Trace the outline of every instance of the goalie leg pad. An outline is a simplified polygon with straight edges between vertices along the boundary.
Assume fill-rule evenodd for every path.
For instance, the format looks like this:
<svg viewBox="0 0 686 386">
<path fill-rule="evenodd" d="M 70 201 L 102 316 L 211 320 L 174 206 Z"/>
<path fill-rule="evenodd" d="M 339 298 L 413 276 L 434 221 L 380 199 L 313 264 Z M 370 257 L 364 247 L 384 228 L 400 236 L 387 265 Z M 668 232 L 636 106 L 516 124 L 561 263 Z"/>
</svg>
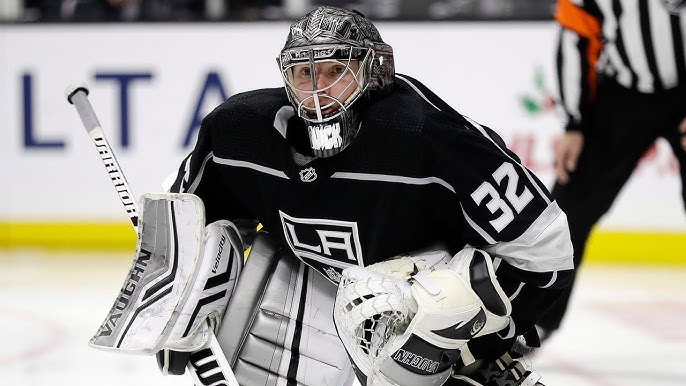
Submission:
<svg viewBox="0 0 686 386">
<path fill-rule="evenodd" d="M 288 249 L 278 250 L 267 242 L 269 235 L 259 232 L 256 238 L 235 292 L 228 307 L 217 339 L 239 383 L 243 386 L 284 385 L 293 381 L 303 385 L 350 385 L 354 375 L 347 355 L 338 337 L 331 317 L 336 286 L 325 277 L 300 261 Z"/>
<path fill-rule="evenodd" d="M 204 205 L 196 195 L 163 193 L 143 195 L 140 202 L 141 213 L 138 229 L 138 241 L 134 260 L 126 280 L 114 305 L 100 328 L 90 342 L 91 347 L 128 353 L 153 355 L 164 347 L 182 351 L 192 351 L 205 344 L 210 326 L 204 320 L 220 320 L 242 265 L 242 245 L 237 230 L 228 222 L 218 222 L 205 227 Z"/>
</svg>

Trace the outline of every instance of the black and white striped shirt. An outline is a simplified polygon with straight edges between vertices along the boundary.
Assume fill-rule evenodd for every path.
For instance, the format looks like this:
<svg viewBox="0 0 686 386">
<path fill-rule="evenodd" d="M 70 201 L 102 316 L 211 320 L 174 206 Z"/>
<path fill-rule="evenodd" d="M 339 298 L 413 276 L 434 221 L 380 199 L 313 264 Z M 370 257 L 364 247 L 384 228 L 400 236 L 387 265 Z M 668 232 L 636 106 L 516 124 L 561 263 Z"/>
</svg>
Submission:
<svg viewBox="0 0 686 386">
<path fill-rule="evenodd" d="M 679 11 L 675 11 L 666 3 L 679 3 L 674 1 L 656 0 L 558 0 L 556 19 L 560 26 L 559 49 L 557 59 L 557 69 L 561 99 L 568 118 L 567 130 L 579 130 L 585 113 L 595 96 L 597 80 L 600 76 L 610 77 L 624 87 L 643 93 L 653 93 L 686 85 L 686 9 L 682 7 Z"/>
</svg>

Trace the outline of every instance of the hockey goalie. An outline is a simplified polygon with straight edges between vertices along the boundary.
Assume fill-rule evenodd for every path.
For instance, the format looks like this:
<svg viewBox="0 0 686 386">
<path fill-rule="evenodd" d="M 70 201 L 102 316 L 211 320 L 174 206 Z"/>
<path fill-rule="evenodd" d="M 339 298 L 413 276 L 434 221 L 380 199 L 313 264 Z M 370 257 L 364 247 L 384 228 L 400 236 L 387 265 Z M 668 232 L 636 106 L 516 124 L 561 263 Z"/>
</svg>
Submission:
<svg viewBox="0 0 686 386">
<path fill-rule="evenodd" d="M 358 12 L 321 6 L 294 22 L 277 61 L 284 83 L 282 87 L 250 91 L 232 96 L 204 118 L 194 150 L 183 160 L 168 193 L 145 195 L 141 203 L 136 257 L 116 304 L 91 342 L 94 347 L 157 356 L 161 370 L 167 374 L 193 373 L 198 384 L 283 385 L 478 385 L 489 386 L 542 385 L 536 372 L 523 364 L 515 347 L 537 346 L 536 321 L 573 279 L 572 249 L 566 217 L 538 178 L 520 162 L 493 130 L 463 116 L 416 79 L 395 73 L 394 54 L 371 21 Z M 447 66 L 440 51 L 426 56 L 428 65 Z"/>
</svg>

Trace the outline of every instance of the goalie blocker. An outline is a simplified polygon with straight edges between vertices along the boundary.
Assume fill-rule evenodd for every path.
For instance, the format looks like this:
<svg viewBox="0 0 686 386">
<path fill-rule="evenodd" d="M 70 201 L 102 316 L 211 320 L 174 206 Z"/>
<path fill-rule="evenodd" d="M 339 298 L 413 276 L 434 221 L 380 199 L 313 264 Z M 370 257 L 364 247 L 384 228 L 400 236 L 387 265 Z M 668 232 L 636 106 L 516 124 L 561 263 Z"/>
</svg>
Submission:
<svg viewBox="0 0 686 386">
<path fill-rule="evenodd" d="M 233 292 L 243 265 L 243 247 L 238 231 L 231 222 L 222 220 L 205 226 L 204 205 L 198 197 L 190 194 L 168 194 L 144 194 L 141 199 L 141 214 L 138 229 L 138 241 L 134 260 L 125 282 L 112 308 L 90 343 L 91 347 L 127 353 L 152 355 L 163 349 L 191 352 L 205 346 L 212 332 L 221 322 L 227 303 Z"/>
</svg>

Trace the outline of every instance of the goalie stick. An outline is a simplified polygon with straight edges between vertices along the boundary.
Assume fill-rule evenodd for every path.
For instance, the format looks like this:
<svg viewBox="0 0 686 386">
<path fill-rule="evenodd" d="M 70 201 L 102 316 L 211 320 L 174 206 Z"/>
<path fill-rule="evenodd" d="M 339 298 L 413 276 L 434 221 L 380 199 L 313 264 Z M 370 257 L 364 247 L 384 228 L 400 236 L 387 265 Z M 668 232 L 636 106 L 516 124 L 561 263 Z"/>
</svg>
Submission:
<svg viewBox="0 0 686 386">
<path fill-rule="evenodd" d="M 94 144 L 123 205 L 125 210 L 129 216 L 134 228 L 137 228 L 138 222 L 138 211 L 133 194 L 114 154 L 105 136 L 99 121 L 88 99 L 88 89 L 85 84 L 76 84 L 68 87 L 65 92 L 66 96 L 68 102 L 74 105 L 87 132 Z"/>
<path fill-rule="evenodd" d="M 88 134 L 92 139 L 111 180 L 118 194 L 120 200 L 135 230 L 137 230 L 138 222 L 138 209 L 133 195 L 123 172 L 105 136 L 99 121 L 88 99 L 89 90 L 84 83 L 70 85 L 64 92 L 68 102 L 74 105 Z M 187 367 L 196 386 L 239 386 L 234 374 L 213 332 L 210 329 L 210 335 L 207 345 L 203 348 L 191 354 Z"/>
</svg>

